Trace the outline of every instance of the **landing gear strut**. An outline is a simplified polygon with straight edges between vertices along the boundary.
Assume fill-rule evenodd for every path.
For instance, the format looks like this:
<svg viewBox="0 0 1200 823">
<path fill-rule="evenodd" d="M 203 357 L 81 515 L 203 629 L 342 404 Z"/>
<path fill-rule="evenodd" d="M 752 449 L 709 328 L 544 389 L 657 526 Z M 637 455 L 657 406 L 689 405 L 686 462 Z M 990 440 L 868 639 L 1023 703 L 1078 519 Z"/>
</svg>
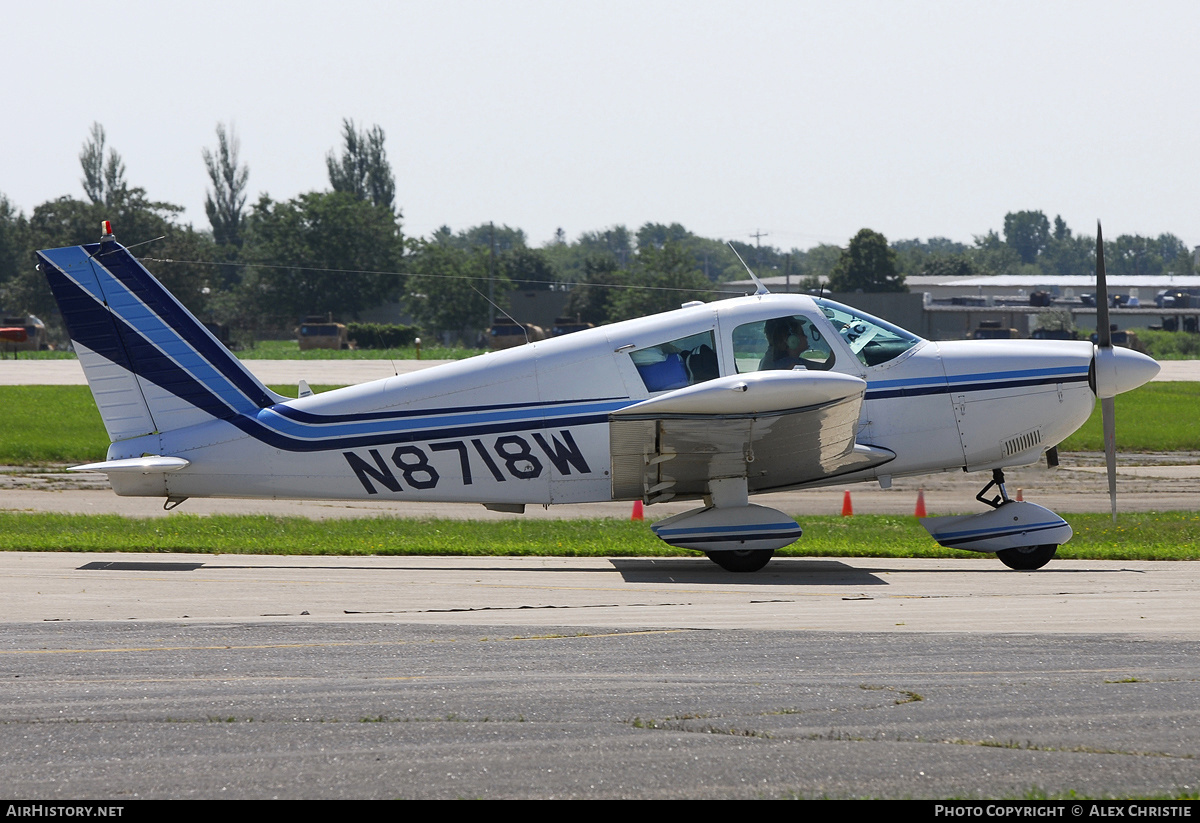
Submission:
<svg viewBox="0 0 1200 823">
<path fill-rule="evenodd" d="M 1044 566 L 1055 556 L 1058 544 L 1044 544 L 1042 545 L 1024 546 L 996 551 L 997 558 L 1010 569 L 1022 571 L 1036 570 Z M 1013 502 L 1008 494 L 1002 469 L 993 469 L 991 481 L 975 496 L 977 500 L 996 509 Z M 990 499 L 984 497 L 993 486 L 998 489 L 999 495 Z"/>
<path fill-rule="evenodd" d="M 1005 484 L 1003 469 L 997 468 L 992 471 L 992 480 L 976 495 L 976 499 L 985 504 L 994 508 L 998 508 L 1011 500 L 1007 492 Z M 1000 492 L 999 496 L 987 500 L 984 496 L 992 487 L 996 487 Z"/>
</svg>

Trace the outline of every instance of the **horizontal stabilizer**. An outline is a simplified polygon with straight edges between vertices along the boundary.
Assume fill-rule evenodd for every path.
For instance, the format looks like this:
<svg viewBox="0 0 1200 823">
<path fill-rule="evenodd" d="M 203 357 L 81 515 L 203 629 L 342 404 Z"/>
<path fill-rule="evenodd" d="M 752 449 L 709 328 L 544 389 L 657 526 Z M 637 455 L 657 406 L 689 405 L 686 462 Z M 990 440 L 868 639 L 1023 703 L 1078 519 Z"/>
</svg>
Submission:
<svg viewBox="0 0 1200 823">
<path fill-rule="evenodd" d="M 78 472 L 89 471 L 109 473 L 140 473 L 144 474 L 177 471 L 190 465 L 190 461 L 177 457 L 151 455 L 135 458 L 122 459 L 89 464 L 72 467 L 67 470 Z"/>
</svg>

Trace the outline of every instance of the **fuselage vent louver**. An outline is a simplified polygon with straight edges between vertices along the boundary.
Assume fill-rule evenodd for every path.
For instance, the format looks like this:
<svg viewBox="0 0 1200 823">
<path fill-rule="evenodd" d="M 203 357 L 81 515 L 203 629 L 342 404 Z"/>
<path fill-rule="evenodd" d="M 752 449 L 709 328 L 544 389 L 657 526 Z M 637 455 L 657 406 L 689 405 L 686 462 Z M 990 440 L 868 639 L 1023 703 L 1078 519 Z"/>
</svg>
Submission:
<svg viewBox="0 0 1200 823">
<path fill-rule="evenodd" d="M 1041 443 L 1041 435 L 1040 428 L 1032 431 L 1022 434 L 1008 440 L 1004 444 L 1005 452 L 1006 456 L 1011 456 L 1028 450 L 1037 446 Z"/>
</svg>

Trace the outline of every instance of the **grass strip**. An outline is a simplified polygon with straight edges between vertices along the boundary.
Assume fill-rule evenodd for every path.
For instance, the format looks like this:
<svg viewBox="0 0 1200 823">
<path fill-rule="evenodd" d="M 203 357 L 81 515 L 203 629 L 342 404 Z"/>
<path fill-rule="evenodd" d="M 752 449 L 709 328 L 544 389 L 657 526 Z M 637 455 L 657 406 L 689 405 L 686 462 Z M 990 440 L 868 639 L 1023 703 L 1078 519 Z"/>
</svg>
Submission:
<svg viewBox="0 0 1200 823">
<path fill-rule="evenodd" d="M 315 521 L 297 517 L 173 515 L 159 518 L 131 518 L 114 515 L 73 515 L 0 512 L 0 551 L 149 552 L 291 555 L 630 557 L 695 556 L 694 552 L 673 548 L 655 538 L 645 524 L 619 520 L 533 520 L 475 521 L 384 518 Z M 1200 560 L 1200 512 L 1123 513 L 1116 525 L 1104 514 L 1067 515 L 1076 537 L 1058 552 L 1062 558 L 1122 560 Z M 851 517 L 824 516 L 799 518 L 806 531 L 801 540 L 776 554 L 782 556 L 973 558 L 975 554 L 938 547 L 912 516 L 858 515 Z"/>
<path fill-rule="evenodd" d="M 103 460 L 110 442 L 88 386 L 35 386 L 0 386 L 0 465 L 40 465 L 60 463 L 78 464 Z M 270 386 L 279 394 L 295 398 L 298 390 L 295 384 Z M 313 386 L 314 391 L 327 391 L 331 386 Z"/>
<path fill-rule="evenodd" d="M 1161 451 L 1196 451 L 1200 445 L 1200 417 L 1194 413 L 1200 401 L 1200 382 L 1180 382 L 1151 382 L 1138 389 L 1115 397 L 1116 439 L 1120 451 L 1156 452 Z M 1100 406 L 1097 402 L 1089 421 L 1060 445 L 1060 451 L 1103 451 L 1103 437 Z"/>
</svg>

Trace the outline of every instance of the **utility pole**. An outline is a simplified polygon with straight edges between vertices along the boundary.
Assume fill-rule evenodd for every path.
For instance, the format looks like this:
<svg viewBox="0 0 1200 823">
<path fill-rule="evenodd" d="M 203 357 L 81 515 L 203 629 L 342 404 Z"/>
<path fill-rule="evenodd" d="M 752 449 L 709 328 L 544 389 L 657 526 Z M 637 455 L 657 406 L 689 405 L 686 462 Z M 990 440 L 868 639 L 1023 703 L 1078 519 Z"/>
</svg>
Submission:
<svg viewBox="0 0 1200 823">
<path fill-rule="evenodd" d="M 495 249 L 494 222 L 490 221 L 489 224 L 489 292 L 488 296 L 489 306 L 489 323 L 488 327 L 489 331 L 495 323 L 494 283 L 495 265 L 496 258 Z"/>
<path fill-rule="evenodd" d="M 761 243 L 760 244 L 761 237 L 769 235 L 756 229 L 756 232 L 749 235 L 756 240 L 756 273 L 761 272 L 762 268 Z"/>
</svg>

